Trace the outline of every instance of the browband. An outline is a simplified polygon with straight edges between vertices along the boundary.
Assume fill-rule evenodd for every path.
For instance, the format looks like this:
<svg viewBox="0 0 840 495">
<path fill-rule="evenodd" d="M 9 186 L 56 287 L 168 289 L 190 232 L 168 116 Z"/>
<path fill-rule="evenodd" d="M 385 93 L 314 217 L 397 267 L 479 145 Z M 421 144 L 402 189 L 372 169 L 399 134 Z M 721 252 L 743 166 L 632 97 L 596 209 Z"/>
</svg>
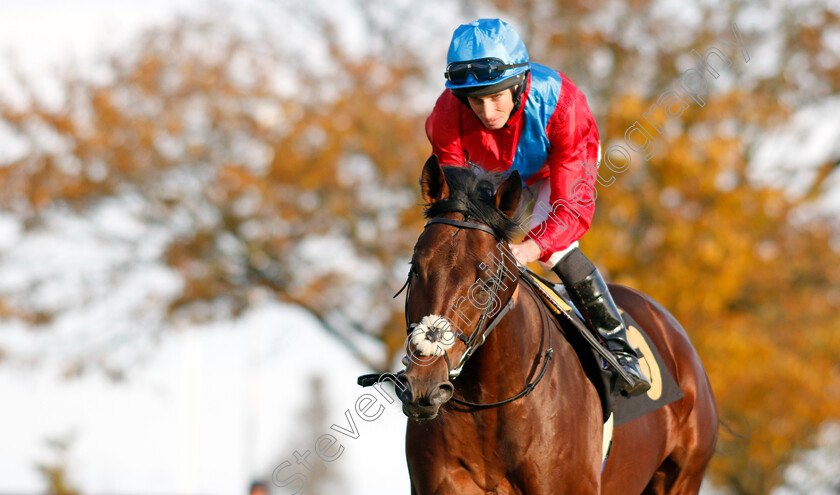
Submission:
<svg viewBox="0 0 840 495">
<path fill-rule="evenodd" d="M 456 220 L 444 218 L 432 218 L 426 222 L 425 226 L 435 223 L 440 223 L 458 227 L 484 231 L 492 235 L 496 238 L 501 241 L 498 235 L 489 227 L 485 225 L 477 223 Z"/>
</svg>

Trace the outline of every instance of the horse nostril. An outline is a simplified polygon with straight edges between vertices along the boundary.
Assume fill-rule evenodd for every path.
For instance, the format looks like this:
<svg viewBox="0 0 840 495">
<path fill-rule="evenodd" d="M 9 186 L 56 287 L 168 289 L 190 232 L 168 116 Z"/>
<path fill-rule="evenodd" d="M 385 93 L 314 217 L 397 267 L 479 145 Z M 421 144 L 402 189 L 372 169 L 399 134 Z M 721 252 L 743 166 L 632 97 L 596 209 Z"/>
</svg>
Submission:
<svg viewBox="0 0 840 495">
<path fill-rule="evenodd" d="M 399 374 L 397 377 L 397 381 L 396 386 L 397 395 L 401 402 L 406 403 L 411 403 L 413 399 L 412 389 L 409 381 L 407 377 L 403 374 Z"/>
<path fill-rule="evenodd" d="M 436 391 L 434 393 L 431 399 L 432 403 L 439 406 L 449 401 L 452 397 L 454 393 L 454 388 L 451 382 L 446 381 L 440 384 Z"/>
</svg>

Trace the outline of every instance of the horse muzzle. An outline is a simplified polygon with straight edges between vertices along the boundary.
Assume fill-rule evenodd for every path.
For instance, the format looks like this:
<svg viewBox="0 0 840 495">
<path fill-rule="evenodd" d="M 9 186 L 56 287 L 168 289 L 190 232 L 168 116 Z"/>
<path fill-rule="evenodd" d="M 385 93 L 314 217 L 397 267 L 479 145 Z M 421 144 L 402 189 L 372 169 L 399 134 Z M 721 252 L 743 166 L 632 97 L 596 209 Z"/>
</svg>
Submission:
<svg viewBox="0 0 840 495">
<path fill-rule="evenodd" d="M 399 385 L 396 392 L 403 405 L 403 411 L 409 419 L 418 420 L 431 420 L 437 416 L 441 406 L 452 398 L 454 391 L 454 386 L 447 380 L 431 384 L 419 383 L 415 377 L 400 373 L 398 377 Z"/>
</svg>

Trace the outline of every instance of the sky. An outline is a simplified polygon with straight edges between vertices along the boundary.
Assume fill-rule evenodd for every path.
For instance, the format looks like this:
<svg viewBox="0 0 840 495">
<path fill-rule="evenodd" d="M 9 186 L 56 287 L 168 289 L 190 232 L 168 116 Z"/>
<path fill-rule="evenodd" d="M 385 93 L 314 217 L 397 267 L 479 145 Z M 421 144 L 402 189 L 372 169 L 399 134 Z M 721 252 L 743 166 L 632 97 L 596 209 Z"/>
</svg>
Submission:
<svg viewBox="0 0 840 495">
<path fill-rule="evenodd" d="M 94 55 L 106 49 L 112 49 L 125 43 L 143 27 L 166 21 L 181 12 L 197 11 L 209 2 L 198 0 L 147 0 L 140 2 L 125 0 L 75 0 L 71 3 L 58 0 L 0 0 L 0 56 L 6 57 L 11 55 L 27 74 L 42 76 L 49 74 L 71 62 L 84 63 L 92 60 Z M 0 84 L 4 91 L 8 89 L 8 73 L 0 73 Z M 40 77 L 37 81 L 46 83 L 50 77 Z"/>
</svg>

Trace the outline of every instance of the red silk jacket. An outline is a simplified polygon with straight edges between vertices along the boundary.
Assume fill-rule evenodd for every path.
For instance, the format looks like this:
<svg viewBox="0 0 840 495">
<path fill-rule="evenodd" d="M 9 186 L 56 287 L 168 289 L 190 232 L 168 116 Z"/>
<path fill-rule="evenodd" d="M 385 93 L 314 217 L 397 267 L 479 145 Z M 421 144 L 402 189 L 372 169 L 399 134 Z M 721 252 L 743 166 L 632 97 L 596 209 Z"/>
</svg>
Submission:
<svg viewBox="0 0 840 495">
<path fill-rule="evenodd" d="M 492 172 L 504 172 L 514 168 L 520 171 L 525 187 L 545 178 L 549 181 L 551 209 L 548 218 L 529 232 L 525 239 L 534 239 L 541 248 L 540 260 L 546 262 L 553 253 L 566 248 L 588 231 L 594 214 L 599 143 L 597 126 L 582 92 L 563 74 L 532 64 L 532 68 L 520 106 L 502 129 L 488 130 L 469 108 L 447 90 L 442 93 L 426 122 L 426 132 L 435 154 L 442 165 L 467 166 L 470 162 Z M 546 157 L 542 163 L 516 158 L 517 154 L 524 156 Z M 527 152 L 541 145 L 545 148 L 544 154 Z M 538 214 L 540 206 L 536 204 L 534 214 Z"/>
</svg>

